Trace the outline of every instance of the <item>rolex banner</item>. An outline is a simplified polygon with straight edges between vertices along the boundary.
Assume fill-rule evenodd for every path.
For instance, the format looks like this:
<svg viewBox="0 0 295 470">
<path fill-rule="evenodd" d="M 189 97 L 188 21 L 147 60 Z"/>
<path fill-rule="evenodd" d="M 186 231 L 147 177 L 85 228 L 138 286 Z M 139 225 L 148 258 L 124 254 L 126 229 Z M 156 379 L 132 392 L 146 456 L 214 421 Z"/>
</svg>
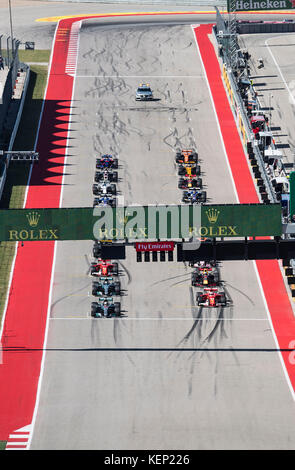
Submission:
<svg viewBox="0 0 295 470">
<path fill-rule="evenodd" d="M 235 5 L 235 11 L 232 6 L 232 2 L 227 1 L 227 6 L 228 12 L 250 11 L 267 10 L 282 10 L 295 9 L 295 0 L 240 0 L 236 0 Z"/>
<path fill-rule="evenodd" d="M 203 238 L 267 236 L 280 236 L 282 232 L 281 213 L 281 204 L 261 204 L 187 205 L 173 205 L 112 207 L 44 209 L 18 209 L 0 210 L 0 241 L 47 241 L 70 240 L 93 240 L 97 239 L 138 241 L 145 240 L 188 240 L 192 237 Z"/>
</svg>

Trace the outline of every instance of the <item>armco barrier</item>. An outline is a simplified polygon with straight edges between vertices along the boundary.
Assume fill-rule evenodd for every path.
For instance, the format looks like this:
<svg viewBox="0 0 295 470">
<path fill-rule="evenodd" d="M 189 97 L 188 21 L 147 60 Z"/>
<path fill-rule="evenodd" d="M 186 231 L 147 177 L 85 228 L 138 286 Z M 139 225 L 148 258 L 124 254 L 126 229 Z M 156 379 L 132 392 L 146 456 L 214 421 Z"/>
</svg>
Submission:
<svg viewBox="0 0 295 470">
<path fill-rule="evenodd" d="M 263 158 L 259 149 L 259 148 L 254 139 L 254 135 L 251 128 L 247 115 L 244 108 L 244 104 L 241 98 L 231 71 L 226 66 L 223 62 L 222 71 L 222 75 L 231 105 L 241 137 L 246 152 L 247 141 L 253 142 L 253 151 L 255 155 L 259 171 L 264 182 L 268 199 L 272 203 L 276 202 L 276 195 L 267 175 L 264 164 Z M 261 198 L 264 203 L 265 199 Z"/>
<path fill-rule="evenodd" d="M 295 32 L 295 22 L 258 22 L 252 22 L 238 22 L 237 29 L 238 34 L 247 34 L 268 33 L 278 33 Z"/>
<path fill-rule="evenodd" d="M 26 77 L 24 82 L 24 86 L 17 115 L 12 134 L 10 138 L 8 150 L 11 151 L 13 147 L 15 139 L 18 129 L 23 109 L 27 91 L 30 77 L 30 67 L 23 63 L 19 65 L 23 68 L 26 68 Z M 9 164 L 10 158 L 7 158 L 3 164 L 5 168 L 2 174 L 0 173 L 0 199 L 1 199 L 3 192 L 6 179 L 7 171 Z"/>
</svg>

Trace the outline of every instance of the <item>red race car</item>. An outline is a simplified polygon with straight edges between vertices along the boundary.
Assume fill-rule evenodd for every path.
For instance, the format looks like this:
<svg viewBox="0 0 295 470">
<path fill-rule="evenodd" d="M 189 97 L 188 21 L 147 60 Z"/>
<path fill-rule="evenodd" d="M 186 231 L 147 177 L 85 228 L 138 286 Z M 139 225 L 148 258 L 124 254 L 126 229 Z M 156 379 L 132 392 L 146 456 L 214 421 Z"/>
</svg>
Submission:
<svg viewBox="0 0 295 470">
<path fill-rule="evenodd" d="M 198 292 L 196 297 L 197 303 L 198 306 L 215 307 L 222 306 L 222 307 L 226 306 L 226 297 L 224 292 L 220 291 L 216 288 L 205 288 L 203 292 Z"/>
<path fill-rule="evenodd" d="M 91 275 L 102 276 L 109 276 L 110 274 L 114 275 L 118 275 L 118 263 L 107 260 L 98 259 L 98 261 L 96 262 L 91 263 L 91 267 L 90 271 Z"/>
</svg>

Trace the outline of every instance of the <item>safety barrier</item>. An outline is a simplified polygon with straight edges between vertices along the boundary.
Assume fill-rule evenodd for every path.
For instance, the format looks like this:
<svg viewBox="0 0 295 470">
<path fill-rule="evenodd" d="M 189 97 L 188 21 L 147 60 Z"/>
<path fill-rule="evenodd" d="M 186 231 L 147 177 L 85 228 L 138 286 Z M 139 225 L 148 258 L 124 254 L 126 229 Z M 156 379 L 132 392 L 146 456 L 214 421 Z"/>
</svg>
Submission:
<svg viewBox="0 0 295 470">
<path fill-rule="evenodd" d="M 295 22 L 292 20 L 287 22 L 286 21 L 268 22 L 254 22 L 248 21 L 250 22 L 242 21 L 238 22 L 237 27 L 237 32 L 240 34 L 246 34 L 269 33 L 274 33 L 295 32 Z"/>
<path fill-rule="evenodd" d="M 19 66 L 26 70 L 26 74 L 22 93 L 19 107 L 16 119 L 10 139 L 8 148 L 8 152 L 12 150 L 19 125 L 22 114 L 23 109 L 27 91 L 30 77 L 30 68 L 28 65 L 21 63 Z M 3 192 L 7 174 L 7 169 L 9 165 L 10 159 L 9 157 L 2 161 L 4 166 L 4 170 L 2 174 L 0 173 L 0 199 L 1 199 Z"/>
</svg>

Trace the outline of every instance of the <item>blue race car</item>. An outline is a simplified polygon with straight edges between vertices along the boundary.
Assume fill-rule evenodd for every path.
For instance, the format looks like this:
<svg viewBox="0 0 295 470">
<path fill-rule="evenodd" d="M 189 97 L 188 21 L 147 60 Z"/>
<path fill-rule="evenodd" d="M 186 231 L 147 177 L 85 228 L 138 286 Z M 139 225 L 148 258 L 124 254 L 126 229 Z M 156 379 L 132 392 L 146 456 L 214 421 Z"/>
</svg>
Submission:
<svg viewBox="0 0 295 470">
<path fill-rule="evenodd" d="M 111 155 L 107 154 L 106 154 L 104 155 L 103 155 L 99 158 L 96 159 L 96 168 L 99 169 L 103 169 L 112 168 L 117 169 L 118 167 L 118 160 L 117 158 L 113 158 Z"/>
<path fill-rule="evenodd" d="M 193 204 L 204 203 L 206 202 L 206 191 L 200 191 L 196 189 L 189 189 L 191 190 L 184 191 L 183 194 L 182 202 Z"/>
<path fill-rule="evenodd" d="M 110 196 L 109 196 L 105 195 L 107 196 L 97 197 L 94 198 L 93 207 L 98 206 L 99 206 L 106 207 L 104 206 L 116 207 L 116 199 Z"/>
</svg>

